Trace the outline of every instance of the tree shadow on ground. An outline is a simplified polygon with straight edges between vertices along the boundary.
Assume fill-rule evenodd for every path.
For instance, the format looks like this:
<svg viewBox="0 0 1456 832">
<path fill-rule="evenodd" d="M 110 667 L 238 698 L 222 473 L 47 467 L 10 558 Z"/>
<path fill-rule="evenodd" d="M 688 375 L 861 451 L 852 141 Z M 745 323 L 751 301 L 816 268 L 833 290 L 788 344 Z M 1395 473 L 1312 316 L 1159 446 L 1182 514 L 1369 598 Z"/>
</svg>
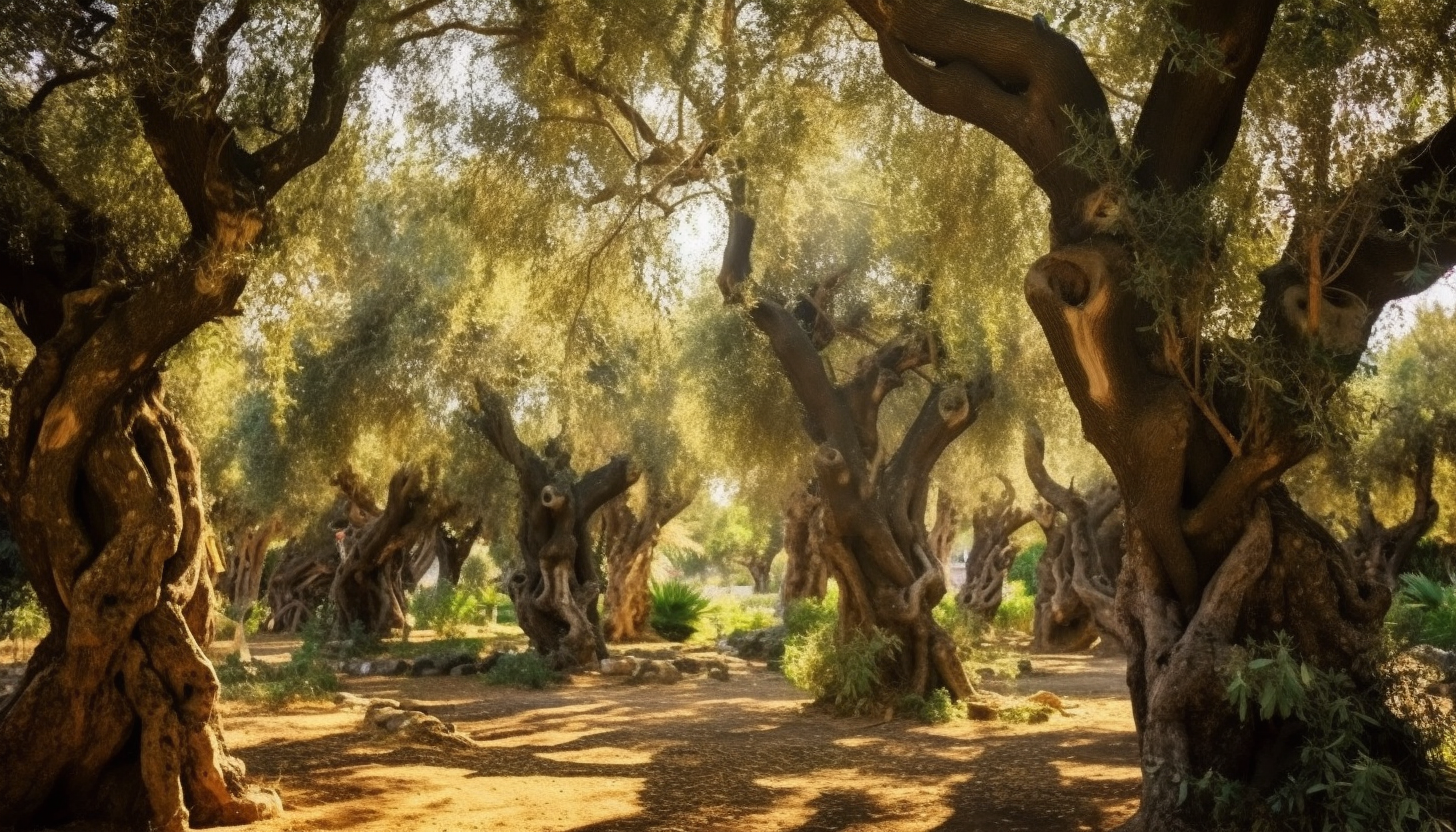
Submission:
<svg viewBox="0 0 1456 832">
<path fill-rule="evenodd" d="M 1105 730 L 1075 716 L 1039 726 L 1005 726 L 965 723 L 934 729 L 901 719 L 887 724 L 801 712 L 782 676 L 754 672 L 725 685 L 699 680 L 668 688 L 637 688 L 615 685 L 493 696 L 490 687 L 463 685 L 410 688 L 411 683 L 381 683 L 365 695 L 436 693 L 434 711 L 480 745 L 465 749 L 407 745 L 358 729 L 311 738 L 270 740 L 239 751 L 255 773 L 280 780 L 287 800 L 301 806 L 389 801 L 378 780 L 360 779 L 359 771 L 386 772 L 393 767 L 433 767 L 498 782 L 551 782 L 555 801 L 590 800 L 606 778 L 630 796 L 620 815 L 554 826 L 599 832 L 656 832 L 675 829 L 824 830 L 853 828 L 1068 832 L 1111 828 L 1132 812 L 1138 794 L 1137 745 L 1130 719 L 1124 730 Z M 411 818 L 390 813 L 389 819 L 406 825 Z"/>
</svg>

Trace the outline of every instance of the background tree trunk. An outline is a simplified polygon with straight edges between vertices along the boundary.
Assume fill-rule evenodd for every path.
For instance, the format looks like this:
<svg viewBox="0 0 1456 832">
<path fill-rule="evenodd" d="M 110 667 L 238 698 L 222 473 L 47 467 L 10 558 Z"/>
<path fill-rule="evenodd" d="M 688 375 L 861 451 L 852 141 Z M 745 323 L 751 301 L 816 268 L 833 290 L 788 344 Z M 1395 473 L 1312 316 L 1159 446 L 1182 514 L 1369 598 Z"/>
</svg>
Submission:
<svg viewBox="0 0 1456 832">
<path fill-rule="evenodd" d="M 931 470 L 946 447 L 972 423 L 992 391 L 988 378 L 946 385 L 932 384 L 918 415 L 893 453 L 879 447 L 878 410 L 885 396 L 905 383 L 904 373 L 930 364 L 936 348 L 927 334 L 907 333 L 864 357 L 849 378 L 838 385 L 831 381 L 818 351 L 834 338 L 833 293 L 846 273 L 827 276 L 790 311 L 786 305 L 763 296 L 745 302 L 744 284 L 748 277 L 755 220 L 742 211 L 743 181 L 734 182 L 728 241 L 718 281 L 726 302 L 744 304 L 749 318 L 764 335 L 807 414 L 806 428 L 818 446 L 815 463 L 821 501 L 808 520 L 809 545 L 826 563 L 839 588 L 838 640 L 842 643 L 880 630 L 898 640 L 899 649 L 884 661 L 882 680 L 889 691 L 927 695 L 942 687 L 961 700 L 974 694 L 951 639 L 932 617 L 933 608 L 946 591 L 945 574 L 933 556 L 925 521 Z"/>
<path fill-rule="evenodd" d="M 1015 505 L 1016 495 L 1010 481 L 998 476 L 1003 485 L 1003 495 L 998 499 L 984 501 L 972 514 L 973 540 L 966 564 L 965 581 L 957 593 L 957 604 L 984 622 L 993 622 L 1003 599 L 1004 583 L 1008 572 L 1020 551 L 1020 547 L 1010 542 L 1011 535 L 1034 519 L 1032 513 Z"/>
<path fill-rule="evenodd" d="M 602 582 L 593 560 L 588 522 L 600 507 L 626 490 L 640 475 L 620 456 L 579 478 L 570 466 L 570 454 L 554 439 L 540 456 L 518 439 L 505 401 L 481 383 L 477 383 L 478 404 L 476 425 L 500 455 L 516 470 L 521 499 L 518 539 L 523 563 L 504 582 L 515 606 L 517 621 L 530 639 L 533 647 L 558 669 L 594 666 L 608 655 L 597 608 Z"/>
<path fill-rule="evenodd" d="M 931 551 L 949 582 L 949 570 L 955 538 L 959 535 L 962 518 L 962 513 L 947 490 L 943 487 L 938 490 L 934 520 L 929 535 Z"/>
<path fill-rule="evenodd" d="M 281 520 L 275 516 L 260 523 L 246 526 L 237 534 L 229 555 L 227 569 L 219 579 L 219 589 L 229 600 L 229 615 L 236 623 L 235 648 L 244 662 L 251 659 L 247 643 L 246 622 L 259 595 L 267 552 L 273 540 L 282 528 Z"/>
<path fill-rule="evenodd" d="M 651 566 L 654 549 L 663 526 L 685 510 L 694 497 L 694 489 L 686 489 L 660 482 L 660 476 L 651 471 L 648 476 L 645 503 L 639 513 L 634 511 L 625 491 L 605 504 L 600 511 L 608 581 L 605 601 L 604 636 L 608 642 L 642 641 L 649 632 Z"/>
<path fill-rule="evenodd" d="M 786 558 L 786 566 L 780 592 L 781 604 L 785 609 L 791 602 L 802 599 L 822 600 L 826 595 L 829 576 L 827 564 L 814 549 L 810 533 L 811 522 L 821 507 L 819 499 L 809 488 L 803 488 L 792 495 L 786 508 L 782 526 L 783 548 Z"/>
<path fill-rule="evenodd" d="M 1420 540 L 1428 533 L 1438 519 L 1439 507 L 1433 496 L 1436 452 L 1434 442 L 1425 442 L 1418 448 L 1411 480 L 1415 494 L 1411 513 L 1400 523 L 1387 528 L 1376 516 L 1368 489 L 1360 489 L 1357 493 L 1359 508 L 1359 520 L 1353 532 L 1344 544 L 1347 551 L 1371 569 L 1385 575 L 1388 583 L 1394 585 Z"/>
<path fill-rule="evenodd" d="M 391 478 L 386 505 L 380 510 L 350 467 L 335 476 L 334 482 L 350 501 L 351 514 L 368 513 L 360 517 L 351 516 L 351 522 L 338 541 L 340 560 L 330 588 L 339 627 L 346 632 L 359 627 L 368 634 L 384 636 L 392 630 L 405 628 L 408 602 L 405 592 L 406 572 L 409 566 L 408 553 L 425 534 L 439 526 L 439 513 L 431 510 L 431 495 L 425 484 L 421 468 L 406 465 L 400 468 Z"/>
<path fill-rule="evenodd" d="M 1121 523 L 1117 510 L 1121 499 L 1116 487 L 1104 486 L 1085 499 L 1075 489 L 1054 482 L 1044 467 L 1044 444 L 1040 429 L 1030 424 L 1026 428 L 1025 455 L 1028 474 L 1044 500 L 1035 517 L 1046 535 L 1047 545 L 1037 569 L 1038 584 L 1032 646 L 1034 652 L 1051 653 L 1074 652 L 1087 649 L 1101 638 L 1101 651 L 1120 652 L 1126 641 L 1124 629 L 1114 610 L 1115 585 L 1121 568 Z M 1102 527 L 1111 524 L 1112 530 L 1104 532 Z M 1113 548 L 1104 554 L 1103 544 Z"/>
</svg>

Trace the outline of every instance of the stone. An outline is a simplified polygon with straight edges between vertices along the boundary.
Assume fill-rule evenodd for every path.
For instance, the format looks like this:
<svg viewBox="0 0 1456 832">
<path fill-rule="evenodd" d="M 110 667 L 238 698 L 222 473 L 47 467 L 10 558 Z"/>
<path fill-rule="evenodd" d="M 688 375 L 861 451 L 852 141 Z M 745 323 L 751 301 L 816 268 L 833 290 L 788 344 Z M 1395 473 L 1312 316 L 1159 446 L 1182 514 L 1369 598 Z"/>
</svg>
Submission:
<svg viewBox="0 0 1456 832">
<path fill-rule="evenodd" d="M 1023 658 L 1018 661 L 1017 666 L 1018 676 L 1030 675 L 1033 671 L 1033 665 L 1030 659 Z"/>
<path fill-rule="evenodd" d="M 637 672 L 639 663 L 637 659 L 631 656 L 620 658 L 609 658 L 601 660 L 599 668 L 603 676 L 632 676 Z"/>
<path fill-rule="evenodd" d="M 672 661 L 673 666 L 685 674 L 695 674 L 703 672 L 704 669 L 703 662 L 697 659 L 689 657 L 681 657 Z"/>
<path fill-rule="evenodd" d="M 670 662 L 658 660 L 645 660 L 638 663 L 636 670 L 631 677 L 632 681 L 639 683 L 674 684 L 682 680 L 682 673 Z"/>
<path fill-rule="evenodd" d="M 436 663 L 433 658 L 426 656 L 416 660 L 410 672 L 411 676 L 439 675 Z M 435 673 L 428 673 L 428 671 L 435 670 Z"/>
<path fill-rule="evenodd" d="M 782 659 L 787 632 L 783 625 L 778 625 L 758 630 L 733 633 L 725 640 L 730 653 L 744 659 L 769 661 Z"/>
<path fill-rule="evenodd" d="M 478 665 L 472 662 L 467 662 L 455 666 L 450 669 L 449 675 L 454 676 L 458 676 L 473 675 L 478 673 L 479 669 Z"/>
<path fill-rule="evenodd" d="M 1046 691 L 1039 691 L 1027 697 L 1026 701 L 1032 703 L 1042 705 L 1056 711 L 1066 717 L 1066 706 L 1060 698 L 1053 693 Z"/>
<path fill-rule="evenodd" d="M 710 667 L 707 671 L 707 677 L 718 681 L 725 682 L 729 681 L 729 673 L 727 667 L 723 665 Z"/>
<path fill-rule="evenodd" d="M 995 677 L 995 671 L 991 668 L 982 667 L 976 669 L 976 675 L 980 677 L 983 681 L 988 681 Z"/>
<path fill-rule="evenodd" d="M 401 699 L 397 707 L 401 710 L 406 711 L 412 711 L 424 713 L 429 713 L 429 706 L 424 703 L 417 700 L 409 699 Z"/>
<path fill-rule="evenodd" d="M 383 727 L 390 721 L 407 713 L 397 708 L 391 707 L 371 707 L 367 712 L 365 717 L 368 722 L 376 726 Z"/>
<path fill-rule="evenodd" d="M 492 652 L 482 659 L 476 665 L 479 673 L 484 674 L 489 672 L 498 662 L 503 654 L 502 651 L 497 650 Z"/>
</svg>

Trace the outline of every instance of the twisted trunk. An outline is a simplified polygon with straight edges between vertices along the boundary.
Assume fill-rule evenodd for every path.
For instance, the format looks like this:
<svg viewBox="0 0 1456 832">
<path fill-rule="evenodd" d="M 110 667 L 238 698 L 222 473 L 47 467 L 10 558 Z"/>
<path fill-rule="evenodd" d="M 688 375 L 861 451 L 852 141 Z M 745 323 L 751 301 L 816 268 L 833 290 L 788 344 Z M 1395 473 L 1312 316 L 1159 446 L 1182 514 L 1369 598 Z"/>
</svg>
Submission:
<svg viewBox="0 0 1456 832">
<path fill-rule="evenodd" d="M 935 517 L 929 533 L 930 549 L 948 581 L 950 575 L 949 570 L 954 541 L 960 531 L 962 513 L 946 489 L 940 488 L 937 495 Z"/>
<path fill-rule="evenodd" d="M 899 649 L 883 659 L 881 679 L 888 691 L 926 695 L 941 687 L 960 700 L 974 694 L 950 638 L 932 617 L 933 608 L 946 591 L 945 574 L 933 555 L 925 520 L 931 470 L 946 447 L 973 422 L 992 391 L 987 377 L 968 383 L 932 384 L 916 418 L 895 450 L 881 449 L 878 432 L 879 407 L 886 395 L 905 384 L 905 373 L 930 364 L 936 349 L 928 334 L 909 332 L 866 355 L 845 382 L 832 383 L 818 351 L 834 337 L 833 292 L 846 273 L 831 274 L 790 308 L 765 296 L 746 302 L 743 286 L 748 277 L 755 220 L 743 211 L 743 181 L 734 182 L 728 241 L 718 281 L 726 302 L 743 304 L 751 321 L 764 334 L 807 415 L 806 427 L 818 447 L 814 462 L 820 495 L 807 521 L 809 549 L 823 559 L 839 587 L 838 638 L 841 644 L 879 630 L 896 640 Z M 786 541 L 796 532 L 786 527 Z"/>
<path fill-rule="evenodd" d="M 1362 489 L 1357 492 L 1359 507 L 1359 521 L 1352 534 L 1344 543 L 1346 550 L 1375 573 L 1385 575 L 1388 583 L 1394 584 L 1420 540 L 1428 533 L 1438 519 L 1439 507 L 1433 495 L 1436 453 L 1434 443 L 1426 442 L 1418 446 L 1412 480 L 1415 496 L 1410 514 L 1399 524 L 1387 527 L 1376 517 L 1368 490 Z"/>
<path fill-rule="evenodd" d="M 335 476 L 334 482 L 351 501 L 351 522 L 338 537 L 339 563 L 330 587 L 337 623 L 344 632 L 360 627 L 366 633 L 382 636 L 405 627 L 408 602 L 405 592 L 406 574 L 409 564 L 408 553 L 428 531 L 437 526 L 440 517 L 431 510 L 431 494 L 425 486 L 421 469 L 414 466 L 403 466 L 391 477 L 386 505 L 379 510 L 349 467 Z"/>
<path fill-rule="evenodd" d="M 685 509 L 694 497 L 691 491 L 657 484 L 650 475 L 645 504 L 640 511 L 634 511 L 625 492 L 607 503 L 601 510 L 602 530 L 608 579 L 605 603 L 604 636 L 608 642 L 642 641 L 649 631 L 651 566 L 653 553 L 662 528 Z"/>
<path fill-rule="evenodd" d="M 1125 630 L 1114 609 L 1115 586 L 1121 569 L 1121 541 L 1120 494 L 1115 487 L 1105 486 L 1084 497 L 1072 488 L 1054 482 L 1044 467 L 1044 443 L 1039 429 L 1032 423 L 1026 428 L 1025 457 L 1028 474 L 1044 501 L 1035 517 L 1046 535 L 1047 547 L 1038 565 L 1038 582 L 1032 648 L 1034 652 L 1054 653 L 1084 651 L 1100 640 L 1103 652 L 1121 652 L 1126 641 Z"/>
<path fill-rule="evenodd" d="M 269 580 L 267 595 L 270 615 L 264 626 L 271 633 L 296 633 L 329 596 L 340 558 L 336 535 L 341 532 L 346 521 L 340 517 L 338 529 L 327 528 L 323 535 L 312 534 L 290 540 L 282 549 L 278 564 Z"/>
<path fill-rule="evenodd" d="M 478 519 L 461 533 L 454 533 L 443 524 L 438 524 L 423 535 L 411 546 L 408 555 L 408 564 L 405 574 L 405 589 L 414 590 L 429 572 L 432 566 L 437 566 L 437 579 L 453 586 L 459 583 L 461 569 L 482 530 L 482 522 Z"/>
<path fill-rule="evenodd" d="M 478 405 L 475 424 L 499 454 L 515 469 L 521 496 L 518 535 L 522 563 L 505 581 L 520 625 L 530 639 L 533 647 L 558 669 L 592 667 L 608 655 L 597 607 L 602 582 L 593 560 L 588 522 L 598 509 L 630 487 L 640 474 L 621 456 L 578 478 L 570 463 L 570 455 L 554 439 L 540 456 L 518 439 L 506 402 L 482 384 L 477 383 Z"/>
<path fill-rule="evenodd" d="M 786 508 L 782 526 L 783 548 L 786 558 L 786 566 L 780 593 L 782 607 L 786 608 L 791 602 L 802 599 L 822 600 L 826 596 L 829 576 L 827 564 L 813 547 L 810 532 L 812 519 L 822 506 L 819 499 L 810 489 L 806 488 L 793 493 Z"/>
<path fill-rule="evenodd" d="M 957 593 L 957 604 L 984 622 L 993 621 L 1003 599 L 1005 578 L 1021 549 L 1009 540 L 1013 534 L 1035 518 L 1030 511 L 1017 508 L 1015 492 L 1008 479 L 1000 477 L 1004 492 L 999 499 L 986 501 L 972 513 L 973 542 L 966 562 L 965 581 Z"/>
</svg>

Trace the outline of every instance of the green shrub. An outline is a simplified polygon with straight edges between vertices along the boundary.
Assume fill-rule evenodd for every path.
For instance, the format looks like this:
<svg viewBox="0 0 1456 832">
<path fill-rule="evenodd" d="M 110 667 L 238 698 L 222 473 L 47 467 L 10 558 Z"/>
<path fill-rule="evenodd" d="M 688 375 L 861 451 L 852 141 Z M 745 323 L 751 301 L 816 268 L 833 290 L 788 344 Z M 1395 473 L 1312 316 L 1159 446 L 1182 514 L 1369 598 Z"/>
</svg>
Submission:
<svg viewBox="0 0 1456 832">
<path fill-rule="evenodd" d="M 1291 770 L 1264 792 L 1254 794 L 1248 785 L 1210 773 L 1190 784 L 1190 798 L 1202 801 L 1222 828 L 1274 832 L 1311 832 L 1327 830 L 1378 830 L 1385 832 L 1433 832 L 1450 829 L 1452 772 L 1436 758 L 1438 737 L 1426 737 L 1392 713 L 1379 686 L 1357 686 L 1344 672 L 1323 670 L 1299 660 L 1287 635 L 1281 633 L 1274 643 L 1250 646 L 1228 670 L 1227 698 L 1241 719 L 1264 722 L 1293 720 L 1303 727 L 1297 757 Z"/>
<path fill-rule="evenodd" d="M 0 611 L 0 639 L 37 640 L 44 637 L 49 631 L 49 621 L 33 589 L 27 581 L 17 586 Z"/>
<path fill-rule="evenodd" d="M 1003 599 L 992 623 L 997 629 L 1015 631 L 1030 635 L 1032 631 L 1035 617 L 1035 595 L 1026 582 L 1019 579 L 1013 580 L 1007 579 L 1003 585 Z"/>
<path fill-rule="evenodd" d="M 324 646 L 332 630 L 333 610 L 327 601 L 309 618 L 300 631 L 300 646 L 292 654 L 288 662 L 281 664 L 272 664 L 256 661 L 244 663 L 237 653 L 229 654 L 217 668 L 223 697 L 277 706 L 293 700 L 326 698 L 339 689 L 338 678 L 332 667 L 324 660 Z"/>
<path fill-rule="evenodd" d="M 828 624 L 804 634 L 791 637 L 786 643 L 783 664 L 784 673 L 794 685 L 814 697 L 816 701 L 831 705 L 837 713 L 856 715 L 865 713 L 883 700 L 883 664 L 901 647 L 898 639 L 879 630 L 868 635 L 859 633 L 843 644 L 837 643 L 834 625 Z"/>
<path fill-rule="evenodd" d="M 1004 678 L 1015 678 L 1017 657 L 986 642 L 988 632 L 986 624 L 976 615 L 958 605 L 953 596 L 946 594 L 933 610 L 933 617 L 955 644 L 957 654 L 972 679 L 976 678 L 977 671 L 984 669 Z"/>
<path fill-rule="evenodd" d="M 678 581 L 655 582 L 651 583 L 651 610 L 649 622 L 654 630 L 669 641 L 683 642 L 694 633 L 699 620 L 711 604 L 693 585 Z"/>
<path fill-rule="evenodd" d="M 481 589 L 494 584 L 491 578 L 493 568 L 491 560 L 486 553 L 474 552 L 468 556 L 461 567 L 458 586 L 464 589 L 471 590 Z"/>
<path fill-rule="evenodd" d="M 957 702 L 953 700 L 948 690 L 944 688 L 936 688 L 929 697 L 922 697 L 916 694 L 909 694 L 901 698 L 896 710 L 899 714 L 912 717 L 931 724 L 940 724 L 967 718 L 967 706 L 962 702 Z"/>
<path fill-rule="evenodd" d="M 1027 547 L 1019 553 L 1008 572 L 1007 581 L 1018 581 L 1022 583 L 1029 596 L 1034 597 L 1037 591 L 1037 567 L 1045 549 L 1045 542 L 1037 542 Z"/>
<path fill-rule="evenodd" d="M 432 630 L 438 638 L 456 638 L 464 636 L 464 626 L 474 621 L 477 605 L 471 592 L 458 589 L 447 580 L 442 579 L 433 586 L 418 588 L 410 597 L 410 611 L 414 621 L 413 628 Z"/>
<path fill-rule="evenodd" d="M 1429 644 L 1448 650 L 1456 649 L 1456 586 L 1441 583 L 1419 574 L 1401 575 L 1401 587 L 1392 604 L 1387 621 L 1394 639 L 1405 644 Z"/>
<path fill-rule="evenodd" d="M 509 685 L 526 688 L 541 689 L 560 680 L 559 676 L 549 668 L 540 654 L 534 651 L 526 651 L 518 653 L 507 653 L 500 655 L 494 666 L 483 677 L 487 683 L 495 685 Z"/>
<path fill-rule="evenodd" d="M 838 611 L 838 590 L 832 586 L 824 599 L 805 598 L 792 601 L 788 604 L 784 614 L 785 630 L 790 637 L 808 634 L 825 626 L 833 625 L 837 621 Z"/>
<path fill-rule="evenodd" d="M 724 638 L 734 633 L 757 630 L 772 626 L 776 622 L 772 604 L 774 595 L 754 596 L 741 600 L 730 595 L 724 595 L 714 599 L 702 617 L 704 622 L 713 629 L 713 638 Z M 767 605 L 758 599 L 768 599 Z"/>
</svg>

